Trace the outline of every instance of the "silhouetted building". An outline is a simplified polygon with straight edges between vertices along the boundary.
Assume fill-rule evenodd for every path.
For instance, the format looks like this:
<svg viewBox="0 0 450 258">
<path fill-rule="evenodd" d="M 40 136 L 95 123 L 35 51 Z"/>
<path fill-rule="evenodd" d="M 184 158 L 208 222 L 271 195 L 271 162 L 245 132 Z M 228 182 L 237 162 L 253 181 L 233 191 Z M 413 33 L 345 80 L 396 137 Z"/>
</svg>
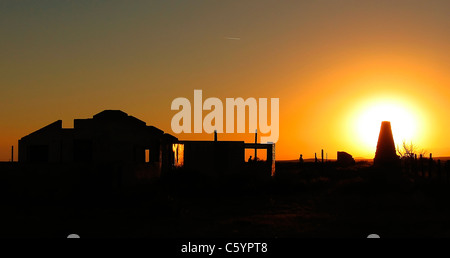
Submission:
<svg viewBox="0 0 450 258">
<path fill-rule="evenodd" d="M 245 169 L 252 166 L 257 166 L 260 170 L 260 175 L 273 175 L 275 171 L 275 144 L 246 143 L 242 141 L 179 141 L 179 144 L 183 146 L 184 150 L 184 167 L 185 169 L 199 172 L 205 175 L 214 177 L 234 174 L 245 173 Z M 245 149 L 266 149 L 266 158 L 264 162 L 256 163 L 256 158 L 245 167 Z"/>
<path fill-rule="evenodd" d="M 62 121 L 58 120 L 26 136 L 19 140 L 19 163 L 36 165 L 41 164 L 60 164 L 63 169 L 82 171 L 88 178 L 97 173 L 97 178 L 110 177 L 111 185 L 120 185 L 137 179 L 158 177 L 175 168 L 183 168 L 203 173 L 210 176 L 218 176 L 226 174 L 244 172 L 245 156 L 245 149 L 267 149 L 267 160 L 262 166 L 269 175 L 275 173 L 275 144 L 251 144 L 240 141 L 217 141 L 217 135 L 214 141 L 180 141 L 175 137 L 153 126 L 148 126 L 142 121 L 119 110 L 105 110 L 88 119 L 74 119 L 74 128 L 62 128 Z"/>
<path fill-rule="evenodd" d="M 381 125 L 377 146 L 374 162 L 375 165 L 396 165 L 399 161 L 399 156 L 396 155 L 396 150 L 390 123 L 389 121 L 383 121 Z"/>
<path fill-rule="evenodd" d="M 133 171 L 137 177 L 150 177 L 159 176 L 162 170 L 170 169 L 173 164 L 173 156 L 172 145 L 178 139 L 155 127 L 148 126 L 142 121 L 119 110 L 105 110 L 88 119 L 74 119 L 74 128 L 62 128 L 62 121 L 58 120 L 26 136 L 19 140 L 19 162 L 24 163 L 48 163 L 94 165 L 108 167 L 112 170 L 122 170 Z"/>
<path fill-rule="evenodd" d="M 354 159 L 351 155 L 346 152 L 342 152 L 338 151 L 337 154 L 337 161 L 338 165 L 345 167 L 346 166 L 351 166 L 355 164 L 355 160 Z"/>
</svg>

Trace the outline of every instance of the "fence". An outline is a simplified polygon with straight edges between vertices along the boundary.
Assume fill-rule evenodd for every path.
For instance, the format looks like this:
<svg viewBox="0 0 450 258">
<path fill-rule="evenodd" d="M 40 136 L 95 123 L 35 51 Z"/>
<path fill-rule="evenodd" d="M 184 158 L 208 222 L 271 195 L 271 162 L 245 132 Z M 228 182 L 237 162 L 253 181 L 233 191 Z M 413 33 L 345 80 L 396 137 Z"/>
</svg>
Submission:
<svg viewBox="0 0 450 258">
<path fill-rule="evenodd" d="M 415 179 L 415 181 L 432 181 L 449 184 L 450 182 L 450 160 L 445 161 L 437 160 L 433 159 L 431 153 L 429 158 L 426 158 L 421 155 L 418 158 L 417 156 L 405 158 L 402 159 L 402 165 L 403 173 L 408 176 Z"/>
</svg>

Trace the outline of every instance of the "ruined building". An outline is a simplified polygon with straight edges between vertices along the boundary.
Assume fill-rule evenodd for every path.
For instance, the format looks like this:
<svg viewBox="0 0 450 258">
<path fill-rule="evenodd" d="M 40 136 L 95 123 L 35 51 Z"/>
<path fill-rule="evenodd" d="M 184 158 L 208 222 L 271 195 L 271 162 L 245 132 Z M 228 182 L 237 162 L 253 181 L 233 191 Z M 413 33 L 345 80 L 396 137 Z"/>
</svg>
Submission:
<svg viewBox="0 0 450 258">
<path fill-rule="evenodd" d="M 355 165 L 356 163 L 354 159 L 350 154 L 346 152 L 338 151 L 337 154 L 337 163 L 339 166 L 343 166 L 343 167 Z"/>
<path fill-rule="evenodd" d="M 101 170 L 100 177 L 108 177 L 113 174 L 111 181 L 116 183 L 129 182 L 137 179 L 158 177 L 179 168 L 195 171 L 211 176 L 243 172 L 245 162 L 244 157 L 245 149 L 267 149 L 267 173 L 273 174 L 275 167 L 275 152 L 273 144 L 248 144 L 238 141 L 180 141 L 175 137 L 153 126 L 149 126 L 144 122 L 119 110 L 105 110 L 87 119 L 74 119 L 74 128 L 63 128 L 61 120 L 56 121 L 26 136 L 19 140 L 19 163 L 26 165 L 39 166 L 45 170 L 51 165 L 52 167 L 59 166 L 63 171 L 73 170 L 82 171 L 89 176 Z"/>
<path fill-rule="evenodd" d="M 26 136 L 19 140 L 19 163 L 24 164 L 44 164 L 59 165 L 65 168 L 79 167 L 83 171 L 94 168 L 115 171 L 120 174 L 117 180 L 121 181 L 125 177 L 129 177 L 130 173 L 137 177 L 144 178 L 159 177 L 162 171 L 169 170 L 173 163 L 172 144 L 179 139 L 153 126 L 148 126 L 142 121 L 119 110 L 105 110 L 87 119 L 74 119 L 74 128 L 62 128 L 62 121 L 58 120 Z M 128 175 L 122 175 L 125 171 L 129 172 Z"/>
</svg>

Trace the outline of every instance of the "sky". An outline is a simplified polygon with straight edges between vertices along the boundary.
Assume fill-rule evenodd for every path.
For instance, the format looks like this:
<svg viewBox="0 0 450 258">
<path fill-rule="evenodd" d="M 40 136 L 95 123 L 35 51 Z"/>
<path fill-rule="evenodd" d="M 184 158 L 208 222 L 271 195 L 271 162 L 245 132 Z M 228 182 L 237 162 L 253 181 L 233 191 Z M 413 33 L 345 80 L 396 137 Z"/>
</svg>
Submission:
<svg viewBox="0 0 450 258">
<path fill-rule="evenodd" d="M 450 125 L 450 18 L 450 1 L 381 0 L 373 1 L 276 1 L 256 0 L 198 1 L 194 0 L 164 1 L 71 1 L 6 1 L 0 0 L 0 161 L 9 161 L 11 146 L 15 146 L 17 160 L 17 145 L 20 138 L 60 118 L 64 127 L 71 128 L 75 118 L 89 118 L 105 109 L 119 109 L 182 139 L 212 140 L 211 134 L 173 134 L 170 121 L 177 111 L 171 110 L 171 102 L 178 97 L 186 97 L 193 103 L 194 89 L 202 89 L 204 98 L 215 97 L 225 102 L 225 98 L 279 98 L 279 139 L 276 145 L 276 159 L 283 160 L 312 157 L 323 148 L 330 158 L 336 158 L 336 151 L 347 151 L 355 157 L 374 158 L 380 120 L 391 120 L 396 145 L 402 140 L 411 141 L 435 156 L 450 156 L 450 141 L 447 131 Z M 219 134 L 219 140 L 254 141 L 253 134 Z"/>
</svg>

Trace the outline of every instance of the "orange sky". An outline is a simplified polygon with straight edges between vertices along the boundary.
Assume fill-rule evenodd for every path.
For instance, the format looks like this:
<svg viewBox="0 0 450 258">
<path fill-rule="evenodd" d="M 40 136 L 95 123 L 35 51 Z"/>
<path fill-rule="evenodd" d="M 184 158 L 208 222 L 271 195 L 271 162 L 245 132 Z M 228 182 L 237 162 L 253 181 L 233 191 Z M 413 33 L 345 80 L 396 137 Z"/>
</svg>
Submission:
<svg viewBox="0 0 450 258">
<path fill-rule="evenodd" d="M 120 109 L 169 133 L 171 118 L 177 112 L 170 109 L 171 101 L 177 97 L 185 97 L 193 101 L 193 89 L 202 89 L 204 97 L 218 97 L 224 102 L 227 97 L 280 98 L 280 136 L 276 146 L 276 159 L 296 159 L 301 152 L 308 159 L 323 148 L 334 159 L 337 151 L 347 151 L 355 157 L 373 158 L 375 143 L 369 144 L 359 137 L 358 121 L 371 106 L 388 101 L 400 106 L 414 117 L 416 130 L 412 140 L 435 156 L 450 156 L 450 141 L 446 130 L 450 125 L 450 34 L 450 1 L 244 1 L 160 1 L 156 2 L 136 1 L 129 3 L 122 1 L 3 1 L 0 5 L 0 160 L 9 161 L 11 144 L 17 148 L 17 139 L 61 118 L 65 127 L 72 127 L 74 118 L 87 118 L 105 109 Z M 220 135 L 218 139 L 253 141 L 253 135 Z M 181 139 L 212 139 L 211 135 L 175 135 Z"/>
</svg>

